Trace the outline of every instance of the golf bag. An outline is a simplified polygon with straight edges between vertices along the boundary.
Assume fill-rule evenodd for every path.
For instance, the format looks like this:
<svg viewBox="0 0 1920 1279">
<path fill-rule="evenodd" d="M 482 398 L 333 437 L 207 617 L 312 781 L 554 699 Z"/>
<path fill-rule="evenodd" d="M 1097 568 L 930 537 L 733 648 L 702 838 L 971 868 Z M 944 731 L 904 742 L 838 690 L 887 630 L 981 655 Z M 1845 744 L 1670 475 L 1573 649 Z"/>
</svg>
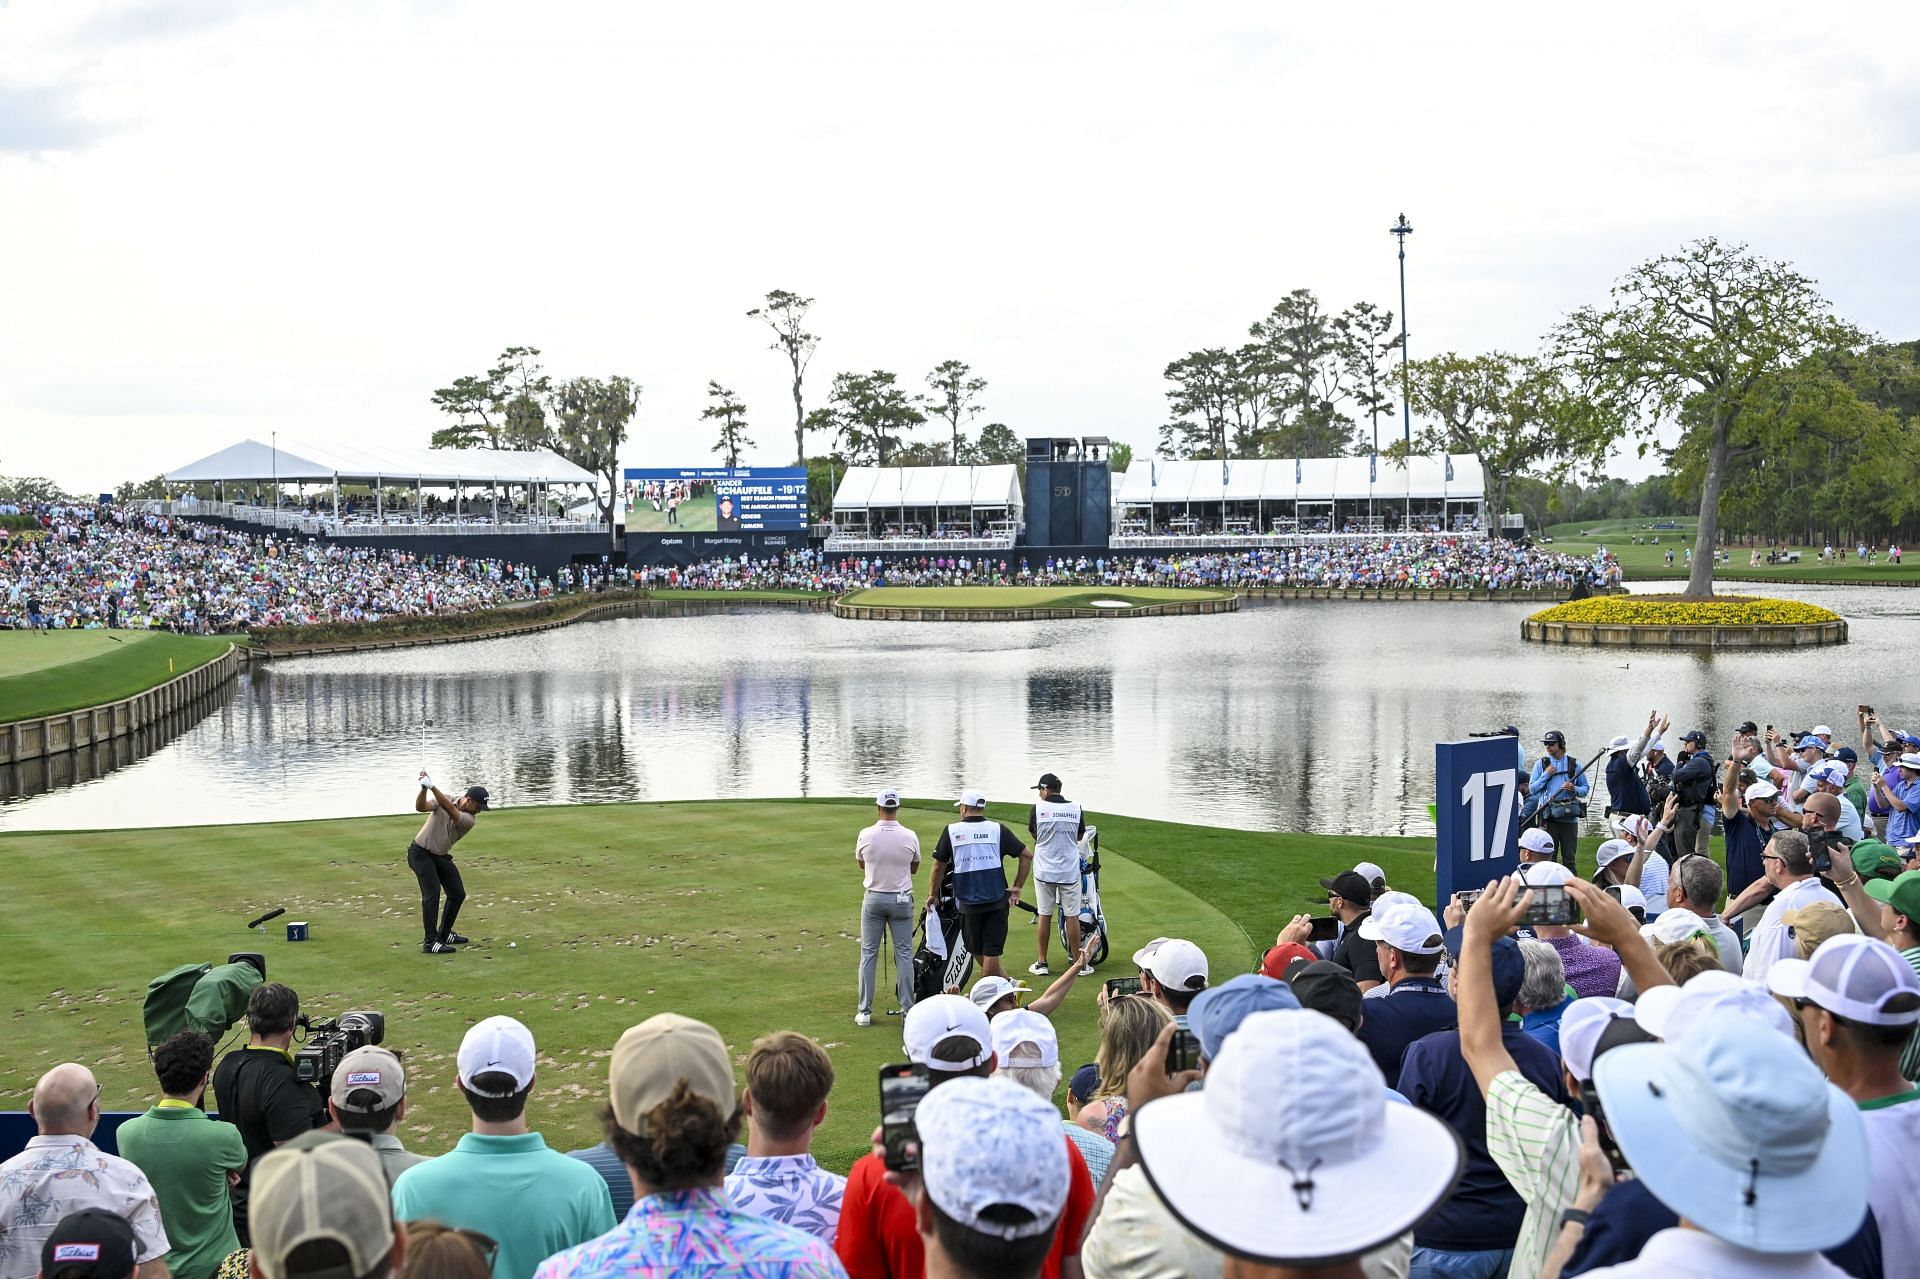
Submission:
<svg viewBox="0 0 1920 1279">
<path fill-rule="evenodd" d="M 965 991 L 973 966 L 973 959 L 962 938 L 959 910 L 949 890 L 929 904 L 921 919 L 921 939 L 913 958 L 914 999 L 921 1000 L 943 993 L 951 988 Z"/>
<path fill-rule="evenodd" d="M 1080 843 L 1081 877 L 1081 906 L 1078 916 L 1079 928 L 1083 942 L 1090 935 L 1097 935 L 1098 943 L 1091 963 L 1096 966 L 1104 962 L 1109 952 L 1107 927 L 1099 891 L 1098 827 L 1089 825 Z M 1070 959 L 1074 953 L 1068 946 L 1065 912 L 1057 910 L 1053 921 L 1062 947 Z"/>
</svg>

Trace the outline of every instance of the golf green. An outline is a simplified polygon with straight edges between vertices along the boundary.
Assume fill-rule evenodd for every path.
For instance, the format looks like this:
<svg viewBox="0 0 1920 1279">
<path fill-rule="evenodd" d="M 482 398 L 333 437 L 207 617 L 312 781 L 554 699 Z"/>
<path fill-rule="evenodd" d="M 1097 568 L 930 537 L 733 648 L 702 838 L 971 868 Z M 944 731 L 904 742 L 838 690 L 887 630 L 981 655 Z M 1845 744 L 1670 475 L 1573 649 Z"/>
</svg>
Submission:
<svg viewBox="0 0 1920 1279">
<path fill-rule="evenodd" d="M 161 631 L 66 630 L 52 632 L 0 631 L 0 723 L 75 710 L 131 697 L 214 660 L 227 650 L 229 642 L 225 638 L 179 635 Z"/>
<path fill-rule="evenodd" d="M 885 607 L 996 610 L 1027 608 L 1095 608 L 1121 606 L 1125 608 L 1227 598 L 1232 592 L 1200 588 L 1146 587 L 1091 587 L 1084 585 L 1056 586 L 975 586 L 877 587 L 853 591 L 842 597 L 844 603 L 872 607 Z"/>
<path fill-rule="evenodd" d="M 9 888 L 0 901 L 0 1004 L 12 1010 L 0 1055 L 0 1107 L 23 1109 L 35 1079 L 55 1062 L 77 1059 L 97 1070 L 107 1110 L 144 1107 L 154 1094 L 140 1014 L 147 981 L 175 965 L 264 950 L 270 978 L 291 984 L 315 1018 L 363 1008 L 386 1013 L 389 1044 L 405 1052 L 412 1079 L 402 1137 L 414 1150 L 447 1150 L 468 1123 L 454 1084 L 454 1053 L 467 1026 L 496 1012 L 524 1019 L 542 1049 L 530 1118 L 558 1148 L 578 1148 L 598 1139 L 608 1051 L 623 1029 L 657 1012 L 673 1010 L 712 1022 L 741 1061 L 757 1035 L 784 1028 L 806 1032 L 828 1045 L 838 1077 L 818 1156 L 842 1171 L 863 1148 L 875 1119 L 877 1068 L 901 1059 L 900 1024 L 883 995 L 872 1028 L 854 1026 L 860 887 L 852 841 L 874 813 L 861 799 L 550 807 L 489 813 L 458 849 L 469 898 L 458 927 L 475 941 L 453 957 L 421 955 L 418 892 L 403 859 L 417 816 L 286 824 L 0 835 Z M 1316 879 L 1364 858 L 1380 863 L 1396 885 L 1426 894 L 1433 883 L 1427 841 L 1249 833 L 1093 814 L 1102 834 L 1104 895 L 1113 952 L 1094 978 L 1080 979 L 1055 1017 L 1067 1071 L 1095 1057 L 1095 988 L 1105 977 L 1133 975 L 1131 951 L 1159 934 L 1185 936 L 1205 949 L 1217 981 L 1251 969 L 1280 926 L 1321 895 Z M 1016 912 L 1006 960 L 1017 977 L 1034 958 L 1032 917 Z M 930 803 L 903 811 L 928 853 L 952 809 Z M 262 937 L 243 922 L 278 905 L 288 910 Z M 1007 803 L 992 814 L 1023 829 L 1026 807 Z M 284 924 L 306 920 L 312 940 L 287 943 Z M 1056 939 L 1052 969 L 1065 971 Z"/>
</svg>

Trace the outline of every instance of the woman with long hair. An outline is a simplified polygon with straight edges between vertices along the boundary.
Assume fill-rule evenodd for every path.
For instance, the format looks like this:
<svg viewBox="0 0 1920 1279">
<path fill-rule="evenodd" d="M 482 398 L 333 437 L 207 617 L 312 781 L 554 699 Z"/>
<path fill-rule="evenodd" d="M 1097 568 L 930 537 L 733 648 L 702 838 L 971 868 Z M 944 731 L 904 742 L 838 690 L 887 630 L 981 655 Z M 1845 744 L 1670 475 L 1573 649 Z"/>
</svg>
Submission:
<svg viewBox="0 0 1920 1279">
<path fill-rule="evenodd" d="M 1099 1084 L 1090 1103 L 1075 1117 L 1080 1126 L 1105 1135 L 1109 1141 L 1117 1141 L 1119 1126 L 1127 1111 L 1127 1076 L 1150 1049 L 1172 1016 L 1158 1003 L 1144 995 L 1128 995 L 1111 1000 L 1102 1015 L 1100 1044 L 1096 1056 Z"/>
</svg>

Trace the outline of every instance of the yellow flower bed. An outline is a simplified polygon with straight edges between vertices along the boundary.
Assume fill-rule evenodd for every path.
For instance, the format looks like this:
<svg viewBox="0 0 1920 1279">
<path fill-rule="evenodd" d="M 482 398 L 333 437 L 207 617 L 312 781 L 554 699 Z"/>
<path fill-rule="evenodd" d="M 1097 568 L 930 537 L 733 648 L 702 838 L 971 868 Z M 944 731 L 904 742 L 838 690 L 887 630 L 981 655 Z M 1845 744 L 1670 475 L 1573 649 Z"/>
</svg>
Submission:
<svg viewBox="0 0 1920 1279">
<path fill-rule="evenodd" d="M 1838 620 L 1838 615 L 1824 608 L 1798 601 L 1740 596 L 1720 596 L 1710 600 L 1694 600 L 1675 595 L 1611 595 L 1572 601 L 1534 613 L 1532 621 L 1622 625 L 1693 626 L 1814 625 Z"/>
</svg>

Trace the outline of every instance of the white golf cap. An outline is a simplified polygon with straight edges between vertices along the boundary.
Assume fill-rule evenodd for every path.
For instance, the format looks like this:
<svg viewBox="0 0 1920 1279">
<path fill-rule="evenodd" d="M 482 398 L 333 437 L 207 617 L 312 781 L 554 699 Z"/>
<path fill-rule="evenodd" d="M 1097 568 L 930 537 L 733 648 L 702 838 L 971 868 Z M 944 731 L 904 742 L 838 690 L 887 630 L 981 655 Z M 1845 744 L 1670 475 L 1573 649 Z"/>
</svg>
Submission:
<svg viewBox="0 0 1920 1279">
<path fill-rule="evenodd" d="M 1848 769 L 1846 763 L 1836 760 L 1830 760 L 1817 764 L 1807 772 L 1810 779 L 1828 784 L 1843 790 L 1849 780 Z"/>
<path fill-rule="evenodd" d="M 1791 1039 L 1795 1034 L 1793 1020 L 1784 1007 L 1761 985 L 1719 968 L 1698 974 L 1683 986 L 1664 985 L 1642 992 L 1635 1005 L 1637 1021 L 1643 1029 L 1669 1043 L 1680 1042 L 1711 1013 L 1723 1010 L 1746 1016 Z"/>
<path fill-rule="evenodd" d="M 967 996 L 974 1005 L 984 1011 L 1008 996 L 1027 992 L 1030 988 L 1023 983 L 998 975 L 989 975 L 978 979 Z"/>
<path fill-rule="evenodd" d="M 906 1015 L 903 1025 L 903 1048 L 910 1062 L 948 1073 L 970 1070 L 987 1061 L 992 1055 L 992 1037 L 986 1014 L 966 997 L 942 993 L 916 1002 Z M 934 1055 L 935 1046 L 951 1036 L 964 1036 L 973 1041 L 976 1051 L 959 1058 L 941 1058 Z"/>
<path fill-rule="evenodd" d="M 1595 1050 L 1602 1035 L 1614 1021 L 1634 1019 L 1634 1006 L 1626 1001 L 1610 997 L 1588 997 L 1574 1000 L 1562 1013 L 1559 1025 L 1559 1044 L 1564 1065 L 1577 1081 L 1584 1083 L 1591 1080 Z"/>
<path fill-rule="evenodd" d="M 1163 1099 L 1138 1111 L 1132 1122 L 1142 1168 L 1155 1192 L 1181 1224 L 1220 1250 L 1262 1262 L 1307 1265 L 1356 1256 L 1407 1231 L 1452 1189 L 1465 1160 L 1458 1139 L 1442 1121 L 1413 1107 L 1387 1104 L 1383 1076 L 1360 1041 L 1332 1018 L 1310 1010 L 1273 1010 L 1248 1015 L 1209 1066 L 1206 1089 Z"/>
<path fill-rule="evenodd" d="M 1596 866 L 1604 867 L 1619 859 L 1630 858 L 1636 850 L 1634 846 L 1626 840 L 1617 838 L 1604 841 L 1595 851 Z"/>
<path fill-rule="evenodd" d="M 1743 793 L 1743 799 L 1749 804 L 1756 799 L 1770 799 L 1778 797 L 1780 791 L 1772 782 L 1762 779 L 1751 783 Z"/>
<path fill-rule="evenodd" d="M 1179 938 L 1157 938 L 1133 954 L 1133 961 L 1138 968 L 1152 974 L 1161 985 L 1171 989 L 1187 992 L 1196 992 L 1206 987 L 1209 971 L 1207 958 L 1196 944 Z"/>
<path fill-rule="evenodd" d="M 1823 724 L 1818 724 L 1812 730 L 1812 735 L 1830 738 L 1833 736 L 1833 730 L 1830 726 Z"/>
<path fill-rule="evenodd" d="M 456 1064 L 460 1084 L 468 1092 L 477 1096 L 496 1098 L 511 1096 L 526 1089 L 535 1076 L 536 1044 L 527 1027 L 514 1018 L 496 1015 L 479 1022 L 467 1031 L 458 1050 Z M 503 1072 L 513 1078 L 514 1086 L 509 1090 L 486 1092 L 474 1087 L 471 1082 L 478 1074 Z"/>
<path fill-rule="evenodd" d="M 1543 887 L 1567 884 L 1572 878 L 1572 873 L 1564 864 L 1553 861 L 1522 864 L 1518 870 L 1519 876 L 1527 887 Z"/>
<path fill-rule="evenodd" d="M 1851 1022 L 1882 1026 L 1909 1026 L 1920 1020 L 1920 976 L 1892 945 L 1860 934 L 1838 934 L 1821 943 L 1808 960 L 1785 958 L 1776 961 L 1766 974 L 1770 990 L 1789 999 L 1804 999 Z"/>
<path fill-rule="evenodd" d="M 1901 755 L 1898 761 L 1899 767 L 1916 770 L 1920 770 L 1920 754 L 1909 752 Z"/>
<path fill-rule="evenodd" d="M 880 808 L 898 808 L 902 800 L 897 789 L 889 787 L 880 791 L 876 798 L 876 806 Z"/>
<path fill-rule="evenodd" d="M 1047 1017 L 1026 1009 L 1016 1009 L 1001 1013 L 991 1021 L 992 1046 L 1001 1066 L 1021 1066 L 1050 1067 L 1059 1065 L 1057 1032 Z"/>
<path fill-rule="evenodd" d="M 1372 903 L 1372 911 L 1376 914 L 1390 906 L 1401 905 L 1424 907 L 1425 903 L 1413 894 L 1395 890 L 1390 890 L 1377 896 Z"/>
<path fill-rule="evenodd" d="M 964 1078 L 947 1082 L 925 1095 L 913 1116 L 920 1143 L 921 1176 L 926 1194 L 949 1217 L 965 1227 L 1004 1239 L 1018 1239 L 1051 1232 L 1064 1207 L 1072 1181 L 1059 1112 L 1050 1104 L 1023 1087 L 1006 1080 Z M 989 1210 L 1005 1206 L 1021 1209 L 1027 1219 L 1011 1224 Z"/>
<path fill-rule="evenodd" d="M 1654 824 L 1648 816 L 1641 814 L 1622 814 L 1616 820 L 1616 829 L 1620 837 L 1629 841 L 1637 846 L 1653 828 Z"/>
<path fill-rule="evenodd" d="M 1362 876 L 1371 884 L 1378 882 L 1384 882 L 1386 877 L 1382 868 L 1376 864 L 1363 861 L 1352 868 L 1354 872 Z"/>
<path fill-rule="evenodd" d="M 977 789 L 969 789 L 964 791 L 954 806 L 961 808 L 984 808 L 988 802 L 984 791 Z"/>
<path fill-rule="evenodd" d="M 1654 919 L 1644 924 L 1641 930 L 1643 937 L 1653 943 L 1676 944 L 1687 941 L 1695 937 L 1712 937 L 1704 921 L 1699 915 L 1683 907 L 1673 907 L 1664 911 Z"/>
<path fill-rule="evenodd" d="M 1518 839 L 1518 846 L 1523 850 L 1542 855 L 1552 855 L 1554 851 L 1553 837 L 1539 827 L 1531 827 L 1521 833 Z"/>
<path fill-rule="evenodd" d="M 1670 748 L 1663 738 L 1656 738 L 1649 743 L 1647 749 L 1650 752 L 1657 751 L 1663 753 L 1669 753 Z"/>
<path fill-rule="evenodd" d="M 1383 942 L 1404 953 L 1428 955 L 1439 953 L 1444 948 L 1440 924 L 1431 911 L 1422 905 L 1410 906 L 1395 903 L 1384 909 L 1376 908 L 1359 926 L 1359 934 L 1364 939 Z"/>
<path fill-rule="evenodd" d="M 1630 909 L 1639 909 L 1644 917 L 1648 902 L 1640 888 L 1630 884 L 1616 884 L 1607 886 L 1609 893 L 1616 896 L 1622 905 Z"/>
<path fill-rule="evenodd" d="M 1622 734 L 1612 737 L 1608 744 L 1608 751 L 1613 752 L 1628 749 L 1631 745 L 1633 740 L 1630 736 Z"/>
<path fill-rule="evenodd" d="M 1654 1198 L 1695 1227 L 1726 1242 L 1764 1253 L 1808 1253 L 1836 1246 L 1856 1234 L 1868 1210 L 1861 1177 L 1869 1162 L 1865 1126 L 1856 1104 L 1826 1079 L 1798 1043 L 1727 1009 L 1717 1009 L 1678 1043 L 1622 1045 L 1594 1062 L 1594 1081 L 1620 1149 Z"/>
</svg>

